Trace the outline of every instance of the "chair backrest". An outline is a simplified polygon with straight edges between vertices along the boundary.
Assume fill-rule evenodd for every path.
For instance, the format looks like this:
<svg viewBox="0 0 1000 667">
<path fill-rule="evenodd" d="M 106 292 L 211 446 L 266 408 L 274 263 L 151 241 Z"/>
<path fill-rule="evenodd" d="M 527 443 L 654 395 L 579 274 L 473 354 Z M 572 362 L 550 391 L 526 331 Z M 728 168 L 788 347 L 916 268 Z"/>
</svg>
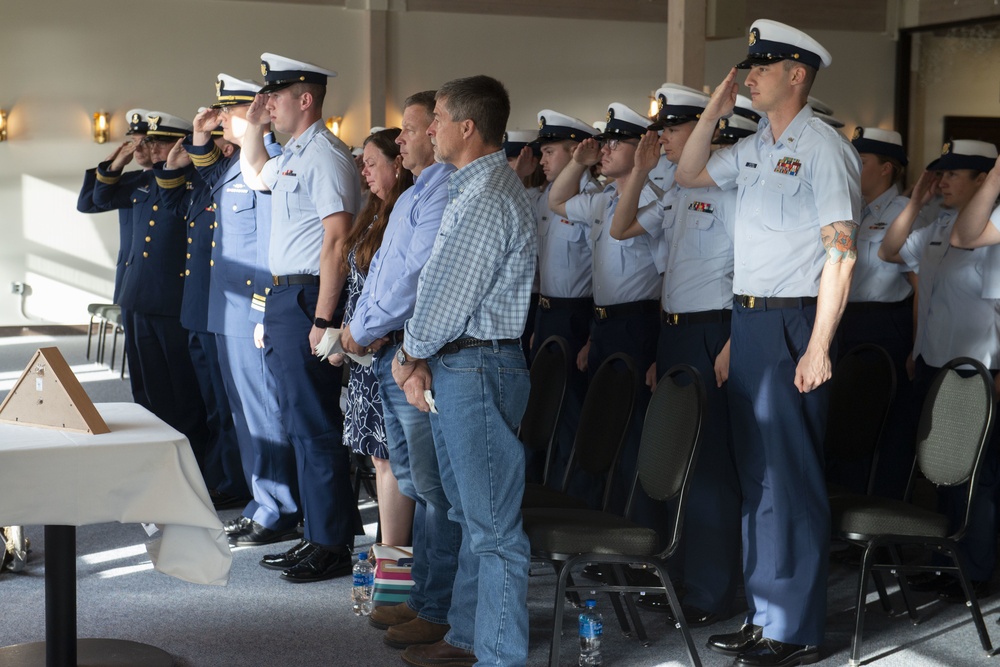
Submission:
<svg viewBox="0 0 1000 667">
<path fill-rule="evenodd" d="M 896 389 L 896 374 L 892 359 L 882 347 L 872 344 L 862 344 L 847 352 L 838 363 L 831 379 L 830 399 L 824 446 L 827 460 L 847 463 L 862 462 L 868 465 L 865 486 L 867 492 L 871 493 L 877 462 L 877 448 Z"/>
<path fill-rule="evenodd" d="M 706 394 L 702 379 L 697 369 L 685 364 L 678 364 L 669 369 L 658 382 L 646 412 L 639 449 L 637 467 L 626 509 L 628 515 L 639 487 L 654 500 L 661 501 L 677 498 L 672 534 L 666 551 L 671 553 L 679 540 L 688 485 L 696 462 L 700 442 L 705 410 Z"/>
<path fill-rule="evenodd" d="M 520 424 L 519 437 L 527 448 L 546 452 L 543 476 L 543 483 L 547 479 L 553 440 L 561 412 L 569 374 L 569 360 L 568 345 L 565 339 L 559 336 L 551 336 L 540 346 L 531 365 L 530 374 L 531 387 L 526 407 Z"/>
<path fill-rule="evenodd" d="M 638 380 L 632 359 L 627 354 L 617 353 L 607 358 L 600 366 L 592 378 L 583 402 L 580 419 L 573 447 L 562 484 L 562 490 L 566 492 L 575 467 L 593 475 L 606 474 L 610 480 L 631 420 Z M 611 484 L 607 482 L 604 495 L 606 500 Z"/>
<path fill-rule="evenodd" d="M 993 378 L 981 363 L 973 359 L 961 357 L 948 362 L 934 378 L 924 403 L 918 425 L 914 471 L 919 470 L 931 482 L 940 486 L 953 486 L 969 483 L 968 500 L 972 498 L 979 472 L 980 464 L 992 431 L 996 411 Z M 964 520 L 955 535 L 963 534 L 971 504 L 967 501 Z M 916 475 L 911 474 L 908 497 Z"/>
</svg>

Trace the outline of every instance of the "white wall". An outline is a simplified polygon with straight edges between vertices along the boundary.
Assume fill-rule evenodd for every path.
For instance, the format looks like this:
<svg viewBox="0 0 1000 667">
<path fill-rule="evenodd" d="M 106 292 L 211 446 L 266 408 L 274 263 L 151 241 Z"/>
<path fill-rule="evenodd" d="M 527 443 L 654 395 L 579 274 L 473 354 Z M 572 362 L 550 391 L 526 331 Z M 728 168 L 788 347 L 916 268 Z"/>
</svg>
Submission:
<svg viewBox="0 0 1000 667">
<path fill-rule="evenodd" d="M 268 50 L 337 69 L 325 106 L 326 115 L 344 115 L 343 139 L 359 144 L 369 128 L 369 78 L 364 57 L 367 47 L 363 12 L 322 6 L 216 0 L 177 0 L 167 3 L 144 0 L 48 0 L 7 3 L 0 27 L 0 106 L 10 111 L 9 142 L 0 143 L 0 299 L 0 325 L 22 324 L 19 299 L 8 292 L 10 281 L 27 281 L 33 292 L 24 302 L 29 316 L 60 322 L 85 322 L 88 301 L 109 301 L 117 243 L 117 213 L 87 216 L 75 213 L 75 201 L 83 171 L 108 155 L 111 145 L 97 145 L 90 140 L 89 117 L 98 108 L 113 112 L 112 140 L 121 140 L 126 109 L 144 107 L 190 117 L 213 98 L 216 73 L 259 79 L 259 54 Z M 513 99 L 511 127 L 534 128 L 538 109 L 549 107 L 592 121 L 603 119 L 608 103 L 618 101 L 645 111 L 649 94 L 664 81 L 666 25 L 408 12 L 389 13 L 387 50 L 389 123 L 399 122 L 398 104 L 410 93 L 435 87 L 451 78 L 486 72 L 506 82 Z M 815 36 L 834 53 L 834 67 L 820 75 L 814 91 L 853 129 L 854 124 L 890 126 L 895 45 L 889 38 L 869 33 L 815 32 Z M 705 80 L 713 86 L 746 51 L 745 38 L 708 43 Z"/>
</svg>

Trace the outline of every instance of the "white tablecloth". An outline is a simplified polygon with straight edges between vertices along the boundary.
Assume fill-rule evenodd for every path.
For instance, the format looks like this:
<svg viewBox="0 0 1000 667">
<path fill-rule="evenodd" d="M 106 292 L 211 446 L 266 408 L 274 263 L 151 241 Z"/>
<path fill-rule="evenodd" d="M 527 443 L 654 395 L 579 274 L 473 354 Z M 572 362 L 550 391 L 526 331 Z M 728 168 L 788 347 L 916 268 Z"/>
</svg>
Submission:
<svg viewBox="0 0 1000 667">
<path fill-rule="evenodd" d="M 227 583 L 232 559 L 231 551 L 186 437 L 142 407 L 132 403 L 109 403 L 96 406 L 112 432 L 96 435 L 0 423 L 0 525 L 84 525 L 115 521 L 123 523 L 155 523 L 162 529 L 146 547 L 156 570 L 193 583 L 223 585 Z"/>
</svg>

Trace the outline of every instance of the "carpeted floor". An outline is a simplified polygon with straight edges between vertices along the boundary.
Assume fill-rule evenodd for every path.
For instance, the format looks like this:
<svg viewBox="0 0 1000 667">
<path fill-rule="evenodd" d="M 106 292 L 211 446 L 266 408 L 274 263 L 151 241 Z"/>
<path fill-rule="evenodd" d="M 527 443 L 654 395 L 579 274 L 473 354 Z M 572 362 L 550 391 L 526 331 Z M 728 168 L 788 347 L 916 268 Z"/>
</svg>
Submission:
<svg viewBox="0 0 1000 667">
<path fill-rule="evenodd" d="M 225 587 L 196 586 L 153 571 L 144 550 L 145 533 L 140 525 L 104 524 L 78 528 L 78 636 L 128 639 L 154 645 L 174 655 L 180 667 L 303 667 L 400 665 L 399 652 L 382 644 L 381 633 L 350 612 L 349 577 L 308 585 L 285 584 L 275 574 L 256 565 L 261 556 L 283 548 L 261 547 L 235 550 L 230 584 Z M 929 595 L 920 596 L 922 621 L 914 627 L 904 615 L 885 616 L 872 593 L 865 627 L 864 662 L 881 667 L 988 665 L 965 606 L 940 604 Z M 33 549 L 25 572 L 0 574 L 0 646 L 44 639 L 44 543 L 42 526 L 26 528 Z M 128 382 L 84 359 L 85 336 L 0 338 L 0 397 L 10 388 L 37 347 L 58 345 L 95 403 L 128 400 Z M 689 664 L 679 633 L 654 614 L 643 614 L 651 642 L 648 648 L 621 634 L 606 597 L 598 596 L 598 609 L 605 614 L 604 663 L 609 666 L 660 667 Z M 857 577 L 855 569 L 835 562 L 831 564 L 827 639 L 821 665 L 847 665 L 853 626 L 853 600 Z M 528 602 L 531 625 L 529 665 L 547 665 L 555 577 L 540 564 L 533 569 Z M 714 667 L 732 664 L 732 660 L 702 648 L 709 634 L 737 629 L 740 616 L 693 632 L 704 665 Z M 575 619 L 566 615 L 562 665 L 576 665 Z M 982 601 L 988 629 L 995 642 L 1000 640 L 1000 630 L 995 623 L 1000 606 L 999 595 Z M 374 537 L 375 507 L 368 501 L 362 506 L 369 534 L 355 546 L 366 548 Z M 224 519 L 237 515 L 235 510 L 221 513 Z"/>
</svg>

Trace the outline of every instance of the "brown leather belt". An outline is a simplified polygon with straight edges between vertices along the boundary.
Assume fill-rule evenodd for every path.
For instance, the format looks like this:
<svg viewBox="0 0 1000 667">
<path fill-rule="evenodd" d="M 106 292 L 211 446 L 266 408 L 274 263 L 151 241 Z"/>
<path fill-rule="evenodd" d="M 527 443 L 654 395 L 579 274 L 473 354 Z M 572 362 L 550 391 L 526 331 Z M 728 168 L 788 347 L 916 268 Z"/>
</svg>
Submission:
<svg viewBox="0 0 1000 667">
<path fill-rule="evenodd" d="M 495 343 L 499 345 L 520 345 L 520 339 L 480 339 L 469 337 L 462 337 L 445 345 L 439 350 L 439 354 L 452 354 L 464 349 L 482 347 L 492 347 Z"/>
</svg>

